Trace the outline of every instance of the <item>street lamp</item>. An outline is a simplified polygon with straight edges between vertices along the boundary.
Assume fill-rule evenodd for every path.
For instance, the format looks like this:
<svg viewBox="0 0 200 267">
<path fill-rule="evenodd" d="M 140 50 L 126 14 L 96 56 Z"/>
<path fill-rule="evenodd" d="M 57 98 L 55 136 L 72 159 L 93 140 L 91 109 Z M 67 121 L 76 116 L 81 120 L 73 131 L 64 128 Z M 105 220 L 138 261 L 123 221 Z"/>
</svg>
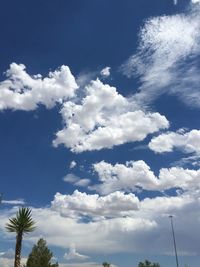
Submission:
<svg viewBox="0 0 200 267">
<path fill-rule="evenodd" d="M 174 230 L 173 223 L 173 216 L 171 215 L 169 216 L 171 223 L 172 233 L 174 245 L 175 255 L 176 259 L 176 263 L 177 267 L 179 267 L 178 260 L 177 252 L 176 243 Z"/>
</svg>

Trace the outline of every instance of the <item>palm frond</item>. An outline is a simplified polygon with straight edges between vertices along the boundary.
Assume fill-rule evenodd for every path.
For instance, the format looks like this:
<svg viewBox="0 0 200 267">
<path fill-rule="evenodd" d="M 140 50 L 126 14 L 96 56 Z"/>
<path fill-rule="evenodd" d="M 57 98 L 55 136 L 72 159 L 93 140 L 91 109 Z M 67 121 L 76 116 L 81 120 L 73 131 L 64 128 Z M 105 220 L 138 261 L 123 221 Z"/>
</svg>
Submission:
<svg viewBox="0 0 200 267">
<path fill-rule="evenodd" d="M 29 208 L 24 208 L 24 207 L 19 209 L 16 215 L 17 216 L 10 219 L 9 218 L 9 223 L 6 224 L 6 227 L 7 231 L 11 232 L 15 232 L 17 233 L 21 232 L 22 234 L 24 233 L 28 233 L 34 231 L 36 227 L 35 228 L 35 223 L 32 218 L 32 210 Z"/>
</svg>

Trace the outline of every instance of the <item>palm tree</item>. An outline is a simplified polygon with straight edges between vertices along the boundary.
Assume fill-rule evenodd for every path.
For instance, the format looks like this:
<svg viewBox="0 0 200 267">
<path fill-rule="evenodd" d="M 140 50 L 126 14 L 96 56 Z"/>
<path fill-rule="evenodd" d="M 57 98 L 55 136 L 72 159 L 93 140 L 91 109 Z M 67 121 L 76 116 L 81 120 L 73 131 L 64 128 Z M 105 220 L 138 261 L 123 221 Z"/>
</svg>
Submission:
<svg viewBox="0 0 200 267">
<path fill-rule="evenodd" d="M 32 218 L 31 213 L 32 212 L 31 209 L 27 208 L 19 208 L 18 213 L 17 211 L 16 217 L 9 219 L 9 223 L 6 224 L 6 227 L 7 231 L 16 233 L 16 239 L 15 256 L 14 267 L 20 267 L 21 253 L 22 242 L 23 234 L 26 233 L 32 232 L 35 228 L 35 223 Z"/>
</svg>

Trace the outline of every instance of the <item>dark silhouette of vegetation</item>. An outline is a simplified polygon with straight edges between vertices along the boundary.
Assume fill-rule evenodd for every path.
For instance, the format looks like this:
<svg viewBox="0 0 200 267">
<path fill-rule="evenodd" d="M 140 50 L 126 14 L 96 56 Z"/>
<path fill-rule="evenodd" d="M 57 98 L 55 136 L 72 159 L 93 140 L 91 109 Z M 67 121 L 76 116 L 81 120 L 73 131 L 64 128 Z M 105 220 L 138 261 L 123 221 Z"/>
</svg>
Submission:
<svg viewBox="0 0 200 267">
<path fill-rule="evenodd" d="M 59 266 L 58 263 L 52 264 L 53 254 L 47 246 L 47 244 L 45 240 L 43 239 L 39 239 L 36 245 L 34 245 L 31 252 L 28 257 L 26 267 L 57 267 Z"/>
<path fill-rule="evenodd" d="M 102 263 L 103 267 L 110 267 L 110 264 L 108 262 L 104 262 Z"/>
<path fill-rule="evenodd" d="M 26 233 L 28 233 L 34 231 L 35 227 L 35 223 L 32 218 L 31 211 L 31 209 L 27 208 L 19 208 L 18 213 L 17 211 L 16 217 L 9 219 L 9 223 L 6 224 L 6 227 L 7 231 L 16 233 L 16 237 L 15 256 L 14 267 L 20 267 L 21 256 L 21 252 L 23 235 Z"/>
<path fill-rule="evenodd" d="M 139 262 L 138 267 L 161 267 L 159 263 L 151 263 L 150 261 L 146 260 L 143 262 Z"/>
</svg>

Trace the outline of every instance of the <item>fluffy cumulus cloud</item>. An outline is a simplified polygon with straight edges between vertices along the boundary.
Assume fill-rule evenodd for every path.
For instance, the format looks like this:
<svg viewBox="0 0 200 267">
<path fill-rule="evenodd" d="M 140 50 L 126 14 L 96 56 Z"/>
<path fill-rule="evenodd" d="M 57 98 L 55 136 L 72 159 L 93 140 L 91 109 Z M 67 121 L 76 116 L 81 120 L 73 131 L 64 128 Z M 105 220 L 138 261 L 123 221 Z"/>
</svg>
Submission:
<svg viewBox="0 0 200 267">
<path fill-rule="evenodd" d="M 74 152 L 97 150 L 105 148 L 111 148 L 116 145 L 120 145 L 128 142 L 141 141 L 149 134 L 159 131 L 161 129 L 168 128 L 169 124 L 166 118 L 158 113 L 146 113 L 140 109 L 130 100 L 118 93 L 115 87 L 102 83 L 99 79 L 90 82 L 87 86 L 79 88 L 83 92 L 77 91 L 78 86 L 74 77 L 71 73 L 69 67 L 63 65 L 58 70 L 49 73 L 48 77 L 43 77 L 40 75 L 29 75 L 26 71 L 25 65 L 12 63 L 6 74 L 8 78 L 0 83 L 0 110 L 8 109 L 19 110 L 33 110 L 37 108 L 40 103 L 49 108 L 53 107 L 57 103 L 61 103 L 61 114 L 64 119 L 65 128 L 56 133 L 56 137 L 53 143 L 56 146 L 63 144 Z M 108 76 L 109 68 L 105 68 L 102 75 Z M 75 167 L 73 161 L 69 168 Z"/>
<path fill-rule="evenodd" d="M 141 189 L 147 190 L 158 191 L 164 191 L 173 188 L 180 188 L 187 191 L 196 190 L 200 190 L 200 170 L 193 170 L 185 169 L 180 167 L 164 168 L 161 169 L 158 177 L 154 175 L 150 168 L 144 161 L 140 160 L 141 161 L 132 161 L 125 164 L 117 164 L 113 165 L 105 162 L 104 161 L 94 164 L 94 169 L 98 174 L 100 183 L 88 188 L 95 190 L 94 189 L 103 194 L 107 194 L 113 192 L 117 190 L 132 191 L 137 191 Z"/>
<path fill-rule="evenodd" d="M 197 192 L 200 188 L 200 169 L 198 170 L 194 170 L 186 169 L 178 167 L 173 167 L 169 169 L 164 168 L 160 170 L 159 179 L 160 181 L 159 186 L 161 190 L 164 190 L 176 187 L 180 188 L 187 191 L 193 191 L 197 190 Z"/>
<path fill-rule="evenodd" d="M 84 261 L 88 259 L 89 257 L 90 256 L 83 255 L 77 252 L 76 249 L 75 244 L 71 244 L 69 250 L 69 252 L 64 254 L 64 259 L 67 260 L 75 260 Z"/>
<path fill-rule="evenodd" d="M 106 162 L 102 161 L 98 163 L 94 164 L 94 169 L 97 173 L 99 178 L 100 183 L 90 187 L 90 189 L 94 189 L 103 194 L 107 194 L 113 192 L 117 190 L 132 191 L 136 191 L 140 188 L 149 190 L 153 190 L 158 187 L 159 182 L 150 168 L 144 161 L 140 160 L 141 161 L 132 161 L 128 162 L 124 165 L 125 164 L 118 164 L 113 165 Z"/>
<path fill-rule="evenodd" d="M 120 145 L 128 142 L 141 141 L 149 134 L 159 131 L 161 129 L 168 128 L 169 124 L 166 118 L 158 113 L 145 113 L 140 110 L 134 110 L 135 106 L 129 100 L 118 93 L 115 88 L 103 83 L 97 79 L 96 81 L 92 81 L 90 85 L 87 86 L 86 91 L 86 96 L 82 99 L 80 104 L 76 104 L 73 102 L 69 101 L 65 103 L 61 111 L 63 117 L 66 124 L 65 128 L 57 133 L 54 142 L 54 146 L 58 146 L 59 144 L 63 144 L 67 147 L 71 148 L 71 151 L 76 152 L 99 150 L 103 148 L 111 148 L 116 145 Z"/>
<path fill-rule="evenodd" d="M 149 144 L 149 148 L 157 153 L 170 152 L 174 150 L 175 148 L 180 149 L 186 153 L 194 153 L 200 155 L 200 130 L 192 130 L 188 132 L 182 131 L 165 133 L 153 138 Z"/>
<path fill-rule="evenodd" d="M 82 193 L 77 190 L 71 195 L 63 195 L 59 193 L 56 194 L 52 203 L 52 209 L 59 212 L 64 216 L 81 219 L 83 216 L 89 217 L 93 220 L 97 220 L 105 217 L 108 218 L 122 217 L 125 216 L 134 210 L 137 210 L 139 205 L 139 201 L 137 197 L 133 194 L 125 194 L 121 192 L 115 192 L 110 194 L 106 196 L 100 196 L 97 194 L 90 194 Z"/>
<path fill-rule="evenodd" d="M 176 95 L 180 98 L 187 104 L 193 106 L 200 107 L 199 84 L 200 81 L 198 67 L 198 58 L 200 55 L 200 9 L 199 5 L 192 5 L 185 13 L 169 16 L 154 17 L 147 20 L 139 35 L 139 43 L 138 52 L 134 55 L 122 66 L 122 70 L 126 75 L 130 77 L 133 75 L 139 76 L 142 85 L 139 89 L 139 91 L 134 97 L 136 102 L 141 103 L 148 103 L 160 95 L 166 93 Z"/>
<path fill-rule="evenodd" d="M 49 73 L 48 77 L 43 78 L 40 74 L 31 76 L 26 71 L 26 67 L 22 64 L 11 63 L 9 71 L 8 69 L 6 72 L 7 79 L 0 83 L 0 110 L 6 109 L 23 110 L 32 110 L 36 109 L 39 104 L 44 104 L 48 109 L 55 105 L 56 102 L 62 103 L 66 99 L 73 97 L 78 86 L 77 85 L 74 77 L 71 73 L 69 67 L 62 65 L 58 70 Z"/>
</svg>

